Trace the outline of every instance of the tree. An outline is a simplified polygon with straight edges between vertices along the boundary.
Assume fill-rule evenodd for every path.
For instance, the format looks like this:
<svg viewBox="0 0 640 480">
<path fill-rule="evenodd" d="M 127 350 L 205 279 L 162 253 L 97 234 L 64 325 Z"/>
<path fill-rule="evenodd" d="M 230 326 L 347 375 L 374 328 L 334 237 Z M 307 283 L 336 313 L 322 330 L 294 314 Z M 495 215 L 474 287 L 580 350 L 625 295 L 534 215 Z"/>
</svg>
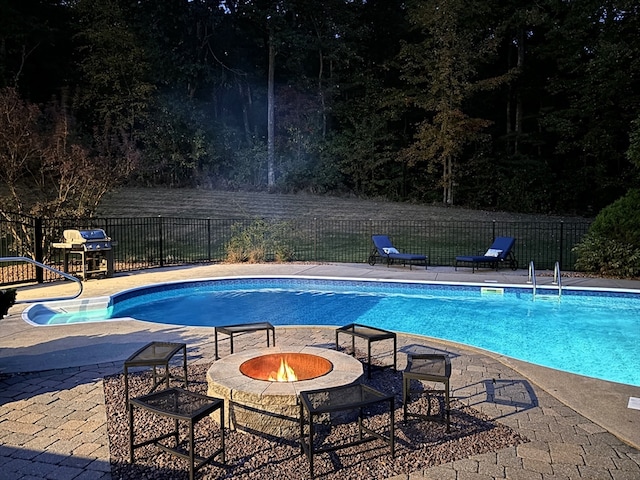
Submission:
<svg viewBox="0 0 640 480">
<path fill-rule="evenodd" d="M 40 102 L 47 101 L 54 95 L 58 94 L 61 88 L 65 88 L 72 74 L 72 35 L 76 30 L 68 4 L 62 0 L 3 0 L 0 4 L 0 87 L 13 87 L 28 95 L 32 101 Z"/>
<path fill-rule="evenodd" d="M 611 202 L 625 192 L 633 183 L 632 167 L 625 157 L 629 144 L 629 131 L 640 110 L 640 26 L 640 6 L 633 0 L 611 1 L 586 0 L 579 2 L 550 2 L 550 21 L 546 33 L 545 49 L 538 52 L 555 66 L 546 86 L 552 105 L 544 114 L 541 124 L 547 137 L 555 138 L 555 150 L 551 152 L 555 169 L 572 196 L 564 199 L 565 206 L 570 200 L 578 208 L 590 207 L 594 209 Z"/>
<path fill-rule="evenodd" d="M 233 3 L 232 10 L 238 15 L 249 21 L 256 30 L 261 32 L 267 59 L 266 77 L 267 91 L 267 115 L 266 119 L 267 131 L 267 189 L 275 188 L 276 179 L 275 172 L 275 99 L 275 82 L 276 58 L 279 52 L 282 41 L 281 36 L 285 30 L 286 23 L 285 19 L 290 10 L 289 0 L 279 0 L 275 2 L 260 0 L 238 0 Z"/>
<path fill-rule="evenodd" d="M 124 159 L 101 155 L 81 144 L 76 136 L 72 118 L 59 104 L 53 104 L 43 110 L 21 98 L 14 88 L 0 89 L 0 163 L 3 167 L 0 171 L 0 190 L 4 193 L 0 199 L 0 213 L 4 219 L 14 220 L 14 215 L 27 215 L 50 218 L 86 218 L 92 215 L 103 196 L 126 178 L 135 165 L 136 151 L 127 144 L 121 144 L 120 150 L 128 153 Z M 34 239 L 27 237 L 26 249 L 35 258 Z M 8 225 L 18 225 L 12 222 Z"/>
<path fill-rule="evenodd" d="M 353 99 L 349 108 L 341 108 L 337 113 L 344 128 L 341 132 L 337 133 L 331 144 L 331 151 L 338 161 L 339 170 L 348 180 L 348 184 L 356 194 L 374 197 L 379 195 L 382 190 L 389 195 L 389 183 L 400 180 L 388 174 L 393 168 L 398 169 L 397 165 L 394 161 L 394 154 L 389 146 L 393 144 L 392 134 L 388 132 L 389 120 L 380 104 L 375 86 L 370 93 L 361 98 Z"/>
<path fill-rule="evenodd" d="M 637 126 L 633 126 L 640 110 L 640 9 L 634 0 L 573 2 L 550 0 L 529 3 L 512 0 L 379 0 L 354 2 L 342 0 L 208 0 L 164 2 L 149 0 L 6 0 L 0 3 L 0 86 L 15 86 L 24 99 L 39 105 L 54 99 L 77 120 L 78 143 L 104 159 L 125 158 L 132 143 L 141 150 L 143 170 L 135 180 L 158 184 L 262 188 L 313 189 L 418 201 L 460 203 L 476 207 L 542 212 L 596 212 L 637 182 Z"/>
<path fill-rule="evenodd" d="M 630 136 L 630 145 L 628 150 L 626 154 L 627 158 L 636 168 L 636 172 L 640 172 L 640 115 L 632 123 L 631 127 Z M 636 174 L 636 182 L 640 181 L 640 175 Z"/>
<path fill-rule="evenodd" d="M 114 132 L 128 135 L 131 140 L 135 140 L 137 128 L 145 118 L 150 98 L 155 89 L 154 85 L 149 82 L 149 63 L 147 55 L 124 6 L 129 4 L 118 0 L 78 0 L 75 9 L 80 27 L 77 37 L 79 60 L 78 65 L 80 78 L 77 83 L 76 107 L 87 130 L 96 129 L 101 132 L 106 143 Z"/>
<path fill-rule="evenodd" d="M 403 2 L 388 0 L 382 2 L 349 2 L 333 16 L 325 16 L 326 29 L 322 35 L 323 59 L 327 72 L 321 97 L 322 113 L 327 116 L 325 142 L 320 143 L 318 164 L 321 168 L 315 170 L 320 185 L 330 186 L 336 192 L 348 191 L 357 195 L 406 199 L 412 180 L 403 161 L 399 162 L 397 153 L 406 140 L 406 104 L 402 101 L 395 102 L 393 89 L 398 84 L 398 72 L 392 62 L 397 54 L 406 29 L 406 17 Z"/>
<path fill-rule="evenodd" d="M 409 3 L 409 18 L 418 41 L 404 44 L 399 56 L 404 78 L 408 86 L 405 90 L 405 101 L 427 113 L 426 118 L 417 122 L 414 143 L 403 152 L 410 166 L 427 161 L 431 172 L 440 171 L 443 203 L 453 204 L 458 166 L 458 162 L 466 145 L 478 138 L 479 133 L 491 123 L 485 119 L 472 117 L 464 112 L 465 103 L 477 90 L 493 88 L 504 80 L 499 78 L 477 79 L 477 67 L 492 56 L 496 49 L 497 39 L 495 31 L 491 27 L 490 14 L 492 7 L 488 2 L 453 0 L 430 0 L 423 2 L 417 1 Z"/>
<path fill-rule="evenodd" d="M 319 103 L 314 113 L 321 119 L 320 135 L 314 138 L 323 138 L 327 128 L 327 119 L 331 97 L 331 74 L 335 65 L 329 62 L 335 61 L 338 56 L 339 37 L 344 34 L 339 22 L 347 8 L 346 4 L 337 0 L 329 2 L 308 2 L 301 0 L 283 0 L 276 2 L 247 0 L 224 3 L 235 16 L 238 25 L 245 25 L 245 31 L 256 31 L 256 39 L 261 39 L 264 60 L 264 77 L 266 81 L 266 113 L 267 189 L 273 189 L 282 179 L 281 170 L 287 163 L 282 157 L 282 147 L 296 141 L 295 137 L 302 131 L 317 130 L 318 121 L 310 115 L 311 108 L 299 114 L 309 120 L 309 124 L 290 125 L 283 123 L 280 113 L 292 111 L 292 103 L 280 105 L 282 99 L 289 100 L 295 96 L 313 98 L 297 104 Z"/>
</svg>

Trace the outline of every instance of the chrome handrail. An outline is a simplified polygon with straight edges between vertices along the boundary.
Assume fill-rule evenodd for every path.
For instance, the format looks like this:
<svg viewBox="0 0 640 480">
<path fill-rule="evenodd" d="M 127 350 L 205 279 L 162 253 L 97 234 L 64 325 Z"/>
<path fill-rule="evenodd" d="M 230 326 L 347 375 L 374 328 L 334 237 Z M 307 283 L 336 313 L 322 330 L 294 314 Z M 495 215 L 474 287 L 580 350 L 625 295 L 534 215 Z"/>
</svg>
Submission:
<svg viewBox="0 0 640 480">
<path fill-rule="evenodd" d="M 532 285 L 533 296 L 535 299 L 537 285 L 536 280 L 535 269 L 533 260 L 531 260 L 529 264 L 528 274 L 528 278 L 527 283 L 531 283 Z"/>
<path fill-rule="evenodd" d="M 27 262 L 60 275 L 65 278 L 73 281 L 79 283 L 79 290 L 75 295 L 71 296 L 26 300 L 16 301 L 15 304 L 35 303 L 45 301 L 53 301 L 74 299 L 81 295 L 83 288 L 82 280 L 74 276 L 43 264 L 28 257 L 0 257 L 0 263 L 7 262 Z"/>
<path fill-rule="evenodd" d="M 553 284 L 556 284 L 558 287 L 558 293 L 559 297 L 561 296 L 562 292 L 562 284 L 560 268 L 559 262 L 556 262 L 554 266 L 554 271 Z"/>
</svg>

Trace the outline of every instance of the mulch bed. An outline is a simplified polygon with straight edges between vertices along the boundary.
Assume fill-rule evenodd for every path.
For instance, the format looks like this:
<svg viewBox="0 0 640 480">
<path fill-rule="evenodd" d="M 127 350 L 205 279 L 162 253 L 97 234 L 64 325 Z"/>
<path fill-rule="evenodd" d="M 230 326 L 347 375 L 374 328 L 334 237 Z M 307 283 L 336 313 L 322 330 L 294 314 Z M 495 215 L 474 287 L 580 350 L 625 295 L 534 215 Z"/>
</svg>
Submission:
<svg viewBox="0 0 640 480">
<path fill-rule="evenodd" d="M 377 440 L 357 446 L 317 455 L 314 464 L 316 478 L 365 479 L 379 479 L 412 472 L 520 444 L 528 441 L 509 427 L 492 421 L 479 412 L 454 400 L 452 404 L 450 433 L 446 433 L 446 426 L 440 423 L 413 419 L 404 424 L 402 420 L 402 373 L 386 369 L 374 374 L 372 379 L 367 381 L 371 386 L 385 392 L 393 392 L 396 396 L 396 456 L 391 458 L 388 446 Z M 209 479 L 254 479 L 258 478 L 309 479 L 309 462 L 302 453 L 297 438 L 281 438 L 226 430 L 226 465 L 214 463 L 204 467 L 196 473 L 196 478 Z M 135 464 L 129 464 L 129 430 L 124 398 L 124 384 L 121 374 L 105 377 L 104 381 L 112 476 L 117 480 L 188 479 L 187 461 L 163 452 L 152 445 L 136 449 Z M 135 408 L 136 442 L 170 431 L 174 422 Z M 206 417 L 196 425 L 196 451 L 201 454 L 214 451 L 218 446 L 218 425 Z M 323 430 L 322 441 L 331 445 L 353 439 L 357 429 L 353 423 L 334 424 Z M 205 394 L 207 390 L 206 373 L 210 365 L 189 365 L 189 390 Z M 150 371 L 129 374 L 131 397 L 146 394 L 151 383 Z M 388 428 L 388 414 L 372 412 L 368 426 L 382 432 Z M 412 401 L 411 410 L 424 411 L 428 397 L 422 396 Z M 438 399 L 432 396 L 432 408 L 438 411 Z M 186 427 L 179 437 L 186 440 Z"/>
</svg>

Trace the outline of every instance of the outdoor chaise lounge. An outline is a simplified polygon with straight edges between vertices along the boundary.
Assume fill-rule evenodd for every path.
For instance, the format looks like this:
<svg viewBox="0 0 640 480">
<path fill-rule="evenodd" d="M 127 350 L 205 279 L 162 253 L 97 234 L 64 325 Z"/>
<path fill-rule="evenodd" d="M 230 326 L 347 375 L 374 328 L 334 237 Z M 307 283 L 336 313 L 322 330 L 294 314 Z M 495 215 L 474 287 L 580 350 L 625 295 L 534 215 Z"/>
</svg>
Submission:
<svg viewBox="0 0 640 480">
<path fill-rule="evenodd" d="M 457 256 L 454 265 L 456 271 L 459 263 L 470 263 L 472 268 L 472 274 L 480 265 L 494 267 L 497 271 L 501 264 L 506 264 L 513 270 L 518 269 L 518 263 L 512 251 L 515 242 L 515 238 L 511 237 L 496 237 L 490 248 L 486 251 L 484 255 L 468 256 Z"/>
<path fill-rule="evenodd" d="M 372 239 L 374 246 L 367 262 L 373 267 L 378 259 L 385 260 L 388 267 L 392 262 L 397 261 L 402 262 L 403 266 L 409 265 L 411 269 L 413 263 L 424 263 L 426 270 L 427 266 L 427 256 L 420 254 L 401 253 L 398 249 L 394 247 L 388 236 L 384 235 L 373 235 Z"/>
</svg>

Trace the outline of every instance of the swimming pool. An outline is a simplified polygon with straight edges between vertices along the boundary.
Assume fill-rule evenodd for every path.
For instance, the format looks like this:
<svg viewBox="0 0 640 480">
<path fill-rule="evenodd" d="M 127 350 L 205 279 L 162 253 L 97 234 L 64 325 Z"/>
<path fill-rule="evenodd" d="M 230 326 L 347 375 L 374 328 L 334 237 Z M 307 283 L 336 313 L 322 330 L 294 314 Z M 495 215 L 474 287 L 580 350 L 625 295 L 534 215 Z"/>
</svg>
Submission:
<svg viewBox="0 0 640 480">
<path fill-rule="evenodd" d="M 35 305 L 26 310 L 23 316 L 29 323 L 53 325 L 131 317 L 141 320 L 174 325 L 207 326 L 267 320 L 275 325 L 321 325 L 338 326 L 355 322 L 395 331 L 419 334 L 471 345 L 539 365 L 611 381 L 640 386 L 640 293 L 632 291 L 606 291 L 564 287 L 560 298 L 556 289 L 539 289 L 534 298 L 531 288 L 497 285 L 458 284 L 314 278 L 310 277 L 241 277 L 158 284 L 125 291 L 95 302 L 75 301 L 76 307 L 56 305 L 64 302 Z"/>
</svg>

